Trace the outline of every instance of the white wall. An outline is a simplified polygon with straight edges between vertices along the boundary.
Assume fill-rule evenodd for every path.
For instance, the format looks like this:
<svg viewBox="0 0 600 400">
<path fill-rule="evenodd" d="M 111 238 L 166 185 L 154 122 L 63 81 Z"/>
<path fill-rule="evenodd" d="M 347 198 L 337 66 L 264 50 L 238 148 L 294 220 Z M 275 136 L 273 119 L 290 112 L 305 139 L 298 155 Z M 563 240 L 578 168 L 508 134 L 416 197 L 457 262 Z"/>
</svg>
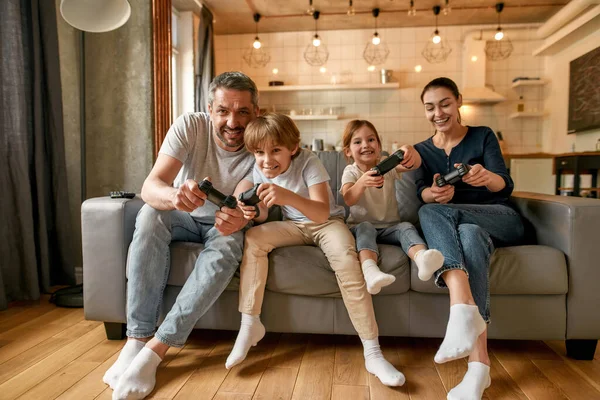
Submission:
<svg viewBox="0 0 600 400">
<path fill-rule="evenodd" d="M 380 36 L 390 49 L 389 57 L 382 67 L 394 71 L 394 80 L 400 82 L 400 90 L 374 90 L 271 92 L 261 92 L 261 107 L 292 110 L 311 109 L 315 112 L 328 107 L 343 107 L 348 118 L 334 121 L 297 121 L 304 143 L 311 143 L 313 138 L 322 138 L 329 147 L 340 141 L 344 127 L 351 118 L 367 119 L 374 123 L 383 138 L 385 149 L 389 149 L 393 141 L 412 144 L 425 139 L 434 132 L 426 120 L 420 98 L 421 90 L 430 80 L 440 76 L 448 76 L 462 87 L 462 39 L 464 34 L 475 29 L 495 29 L 496 26 L 440 27 L 440 32 L 448 38 L 453 50 L 447 60 L 440 64 L 429 64 L 420 53 L 433 32 L 434 27 L 380 29 Z M 270 50 L 271 61 L 265 68 L 251 69 L 242 59 L 243 52 L 251 46 L 254 34 L 215 36 L 216 74 L 231 70 L 241 70 L 253 78 L 259 86 L 266 86 L 273 77 L 271 72 L 276 66 L 280 72 L 277 79 L 289 84 L 329 83 L 333 75 L 338 81 L 343 72 L 354 83 L 379 82 L 379 71 L 367 72 L 367 65 L 362 56 L 366 44 L 373 34 L 372 29 L 319 32 L 330 53 L 326 74 L 321 74 L 318 67 L 312 67 L 305 62 L 303 54 L 314 32 L 294 32 L 259 34 L 264 46 Z M 472 105 L 461 109 L 464 121 L 471 125 L 486 125 L 503 133 L 510 153 L 540 152 L 542 148 L 542 118 L 509 120 L 508 115 L 516 110 L 519 93 L 510 87 L 511 81 L 516 76 L 543 76 L 543 59 L 531 56 L 532 50 L 540 45 L 540 41 L 531 39 L 522 41 L 513 41 L 514 51 L 508 60 L 487 63 L 487 83 L 493 85 L 496 91 L 508 98 L 507 102 L 494 105 Z M 543 104 L 543 88 L 528 89 L 526 106 L 542 108 Z M 422 73 L 415 73 L 414 65 L 422 65 Z M 510 25 L 504 28 L 510 38 Z M 534 28 L 527 38 L 534 38 Z"/>
<path fill-rule="evenodd" d="M 589 32 L 586 36 L 577 41 L 553 55 L 544 57 L 545 69 L 547 74 L 551 81 L 549 88 L 549 94 L 545 101 L 545 106 L 550 116 L 545 120 L 544 137 L 544 152 L 559 153 L 570 152 L 574 143 L 576 151 L 590 151 L 595 150 L 595 145 L 600 136 L 600 129 L 593 130 L 575 134 L 567 135 L 568 115 L 569 71 L 569 63 L 573 60 L 600 46 L 600 16 L 581 28 Z"/>
</svg>

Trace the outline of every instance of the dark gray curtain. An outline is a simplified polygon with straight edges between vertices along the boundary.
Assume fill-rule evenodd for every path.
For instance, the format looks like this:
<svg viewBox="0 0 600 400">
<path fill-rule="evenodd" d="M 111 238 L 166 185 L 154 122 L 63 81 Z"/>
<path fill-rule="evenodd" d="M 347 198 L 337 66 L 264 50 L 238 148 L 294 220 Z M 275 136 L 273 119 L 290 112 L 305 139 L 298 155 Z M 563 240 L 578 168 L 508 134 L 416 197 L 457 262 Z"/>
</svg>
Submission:
<svg viewBox="0 0 600 400">
<path fill-rule="evenodd" d="M 69 241 L 70 228 L 64 147 L 56 12 L 54 0 L 1 0 L 0 5 L 0 259 L 0 309 L 5 309 L 10 301 L 38 299 L 41 292 L 48 292 L 53 285 L 74 283 L 73 255 Z"/>
<path fill-rule="evenodd" d="M 212 13 L 204 6 L 201 11 L 200 22 L 198 32 L 198 36 L 196 54 L 195 58 L 196 62 L 195 69 L 196 73 L 195 80 L 195 111 L 208 112 L 207 104 L 209 84 L 214 77 L 214 62 L 213 27 L 212 23 L 213 17 Z"/>
</svg>

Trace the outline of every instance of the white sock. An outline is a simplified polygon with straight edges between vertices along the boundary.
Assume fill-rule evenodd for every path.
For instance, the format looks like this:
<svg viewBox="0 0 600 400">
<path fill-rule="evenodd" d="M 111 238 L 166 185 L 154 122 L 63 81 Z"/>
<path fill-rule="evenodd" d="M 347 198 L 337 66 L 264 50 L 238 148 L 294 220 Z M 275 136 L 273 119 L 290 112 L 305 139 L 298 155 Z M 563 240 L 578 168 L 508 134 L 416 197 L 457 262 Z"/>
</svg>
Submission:
<svg viewBox="0 0 600 400">
<path fill-rule="evenodd" d="M 486 330 L 486 324 L 480 314 L 477 305 L 457 304 L 451 306 L 449 319 L 444 339 L 434 358 L 436 363 L 443 363 L 469 356 L 473 349 L 479 336 Z"/>
<path fill-rule="evenodd" d="M 395 276 L 382 272 L 377 265 L 376 261 L 370 259 L 366 259 L 362 264 L 362 269 L 365 281 L 367 285 L 367 291 L 373 295 L 379 293 L 382 287 L 388 286 L 396 280 Z"/>
<path fill-rule="evenodd" d="M 448 393 L 447 400 L 481 400 L 484 390 L 491 385 L 490 367 L 480 362 L 468 362 L 468 369 L 462 381 Z"/>
<path fill-rule="evenodd" d="M 414 260 L 418 268 L 418 276 L 420 280 L 425 281 L 429 280 L 435 272 L 442 267 L 444 261 L 444 257 L 441 252 L 435 249 L 430 249 L 426 250 L 422 250 L 418 251 L 415 255 Z"/>
<path fill-rule="evenodd" d="M 246 357 L 251 346 L 255 346 L 265 335 L 266 330 L 263 324 L 262 324 L 258 315 L 251 315 L 242 313 L 241 326 L 233 348 L 226 361 L 225 367 L 229 369 L 243 361 Z"/>
<path fill-rule="evenodd" d="M 151 393 L 154 388 L 156 380 L 156 371 L 158 366 L 162 360 L 154 351 L 147 347 L 144 347 L 133 360 L 121 377 L 118 382 L 112 396 L 112 400 L 135 400 L 142 399 Z"/>
<path fill-rule="evenodd" d="M 120 377 L 125 371 L 135 357 L 142 349 L 145 345 L 145 343 L 141 341 L 133 339 L 126 340 L 126 342 L 114 364 L 107 370 L 103 377 L 103 382 L 109 385 L 114 390 Z"/>
<path fill-rule="evenodd" d="M 374 375 L 386 386 L 402 386 L 405 382 L 405 376 L 400 372 L 390 363 L 385 359 L 380 349 L 379 343 L 377 338 L 370 340 L 362 340 L 364 348 L 365 366 L 368 372 Z"/>
</svg>

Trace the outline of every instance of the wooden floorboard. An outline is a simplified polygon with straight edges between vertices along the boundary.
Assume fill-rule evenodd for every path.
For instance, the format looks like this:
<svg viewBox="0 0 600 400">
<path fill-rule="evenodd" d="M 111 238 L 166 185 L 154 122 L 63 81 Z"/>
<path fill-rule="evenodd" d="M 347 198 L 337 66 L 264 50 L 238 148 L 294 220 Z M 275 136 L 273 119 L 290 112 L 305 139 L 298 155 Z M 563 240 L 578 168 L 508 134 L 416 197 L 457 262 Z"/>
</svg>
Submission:
<svg viewBox="0 0 600 400">
<path fill-rule="evenodd" d="M 269 333 L 257 346 L 252 348 L 244 362 L 230 370 L 225 369 L 225 361 L 235 341 L 236 332 L 194 330 L 184 348 L 170 348 L 158 369 L 156 389 L 147 398 L 157 400 L 320 400 L 444 400 L 449 390 L 460 382 L 467 368 L 466 359 L 439 365 L 432 360 L 441 340 L 435 339 L 381 337 L 380 344 L 386 359 L 406 375 L 407 382 L 403 387 L 389 388 L 365 370 L 360 340 L 354 336 L 346 336 Z M 0 400 L 111 400 L 113 391 L 101 381 L 104 373 L 115 361 L 125 341 L 108 341 L 101 322 L 85 321 L 82 309 L 65 309 L 49 304 L 47 295 L 39 302 L 19 303 L 0 313 Z M 600 400 L 600 348 L 591 362 L 567 358 L 564 341 L 510 341 L 490 340 L 490 350 L 492 385 L 485 392 L 483 400 Z"/>
</svg>

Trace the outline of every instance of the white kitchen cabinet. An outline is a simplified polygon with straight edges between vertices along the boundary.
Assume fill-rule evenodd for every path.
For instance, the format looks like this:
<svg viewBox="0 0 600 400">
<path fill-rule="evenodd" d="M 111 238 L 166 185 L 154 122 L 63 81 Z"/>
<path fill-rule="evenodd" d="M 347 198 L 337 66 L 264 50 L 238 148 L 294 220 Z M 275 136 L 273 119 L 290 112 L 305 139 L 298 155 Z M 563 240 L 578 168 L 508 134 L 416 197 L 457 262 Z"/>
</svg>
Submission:
<svg viewBox="0 0 600 400">
<path fill-rule="evenodd" d="M 555 194 L 555 184 L 553 172 L 553 158 L 511 158 L 510 165 L 510 173 L 515 185 L 515 191 L 523 191 L 547 194 Z"/>
</svg>

